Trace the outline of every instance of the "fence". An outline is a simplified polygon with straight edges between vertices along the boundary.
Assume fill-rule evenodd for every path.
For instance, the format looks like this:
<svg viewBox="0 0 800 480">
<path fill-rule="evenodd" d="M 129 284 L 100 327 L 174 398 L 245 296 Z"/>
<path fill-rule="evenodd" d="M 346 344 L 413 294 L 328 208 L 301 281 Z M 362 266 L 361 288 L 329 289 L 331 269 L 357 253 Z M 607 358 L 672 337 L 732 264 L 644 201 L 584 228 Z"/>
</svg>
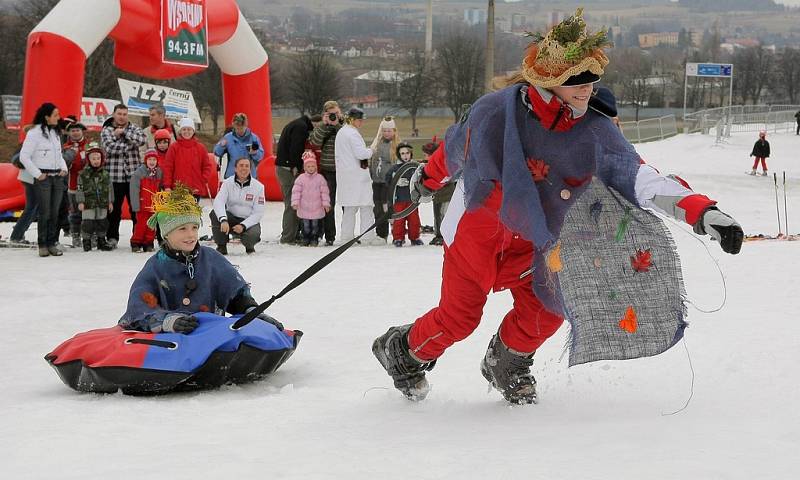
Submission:
<svg viewBox="0 0 800 480">
<path fill-rule="evenodd" d="M 773 132 L 792 131 L 795 125 L 795 113 L 800 109 L 800 105 L 739 105 L 703 110 L 687 114 L 684 120 L 684 133 L 696 133 L 709 134 L 711 130 L 715 130 L 718 141 L 723 137 L 729 137 L 731 133 L 742 132 L 755 132 L 761 130 L 765 130 Z"/>
<path fill-rule="evenodd" d="M 632 143 L 638 143 L 662 139 L 677 135 L 677 121 L 675 115 L 668 115 L 661 117 L 629 122 L 621 122 L 621 126 L 624 136 Z"/>
</svg>

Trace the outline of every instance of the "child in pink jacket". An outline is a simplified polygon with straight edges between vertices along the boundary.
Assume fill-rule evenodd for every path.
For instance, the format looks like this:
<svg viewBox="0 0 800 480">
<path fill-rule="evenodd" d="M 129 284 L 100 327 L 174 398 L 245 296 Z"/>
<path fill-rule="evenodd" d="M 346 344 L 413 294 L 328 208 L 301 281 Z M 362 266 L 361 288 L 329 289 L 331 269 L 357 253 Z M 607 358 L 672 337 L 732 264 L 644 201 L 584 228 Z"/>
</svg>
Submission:
<svg viewBox="0 0 800 480">
<path fill-rule="evenodd" d="M 302 224 L 303 246 L 318 246 L 322 221 L 331 208 L 330 195 L 326 180 L 323 176 L 317 173 L 316 157 L 312 151 L 307 150 L 302 154 L 304 173 L 298 176 L 293 186 L 291 204 Z"/>
</svg>

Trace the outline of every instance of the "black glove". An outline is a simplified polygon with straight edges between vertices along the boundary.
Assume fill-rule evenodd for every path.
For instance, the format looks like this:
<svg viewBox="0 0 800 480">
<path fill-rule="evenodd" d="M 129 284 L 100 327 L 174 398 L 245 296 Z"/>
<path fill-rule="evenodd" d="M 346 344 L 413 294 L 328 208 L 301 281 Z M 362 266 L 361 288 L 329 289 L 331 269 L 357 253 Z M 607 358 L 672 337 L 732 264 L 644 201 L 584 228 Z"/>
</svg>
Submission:
<svg viewBox="0 0 800 480">
<path fill-rule="evenodd" d="M 740 252 L 744 236 L 742 228 L 733 218 L 714 207 L 710 207 L 703 213 L 701 217 L 694 226 L 695 232 L 701 234 L 707 234 L 711 236 L 720 243 L 721 248 L 727 253 L 736 254 Z"/>
<path fill-rule="evenodd" d="M 173 315 L 166 318 L 165 319 L 162 325 L 162 331 L 167 332 L 181 333 L 186 334 L 190 333 L 198 327 L 198 320 L 192 315 Z"/>
<path fill-rule="evenodd" d="M 431 201 L 434 192 L 423 184 L 424 180 L 428 178 L 424 170 L 426 164 L 420 164 L 416 169 L 411 177 L 409 186 L 410 196 L 412 203 L 426 203 Z"/>
</svg>

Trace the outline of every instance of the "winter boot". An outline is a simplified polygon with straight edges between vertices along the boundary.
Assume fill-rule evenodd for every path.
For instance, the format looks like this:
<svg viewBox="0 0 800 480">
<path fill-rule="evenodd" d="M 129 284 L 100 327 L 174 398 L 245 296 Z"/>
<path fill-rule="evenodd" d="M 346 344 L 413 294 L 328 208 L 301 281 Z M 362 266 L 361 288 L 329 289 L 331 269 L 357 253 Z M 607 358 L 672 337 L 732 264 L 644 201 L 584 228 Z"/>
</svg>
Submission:
<svg viewBox="0 0 800 480">
<path fill-rule="evenodd" d="M 107 241 L 105 237 L 99 236 L 98 235 L 97 240 L 98 249 L 102 251 L 110 251 L 114 249 L 114 246 L 113 246 Z"/>
<path fill-rule="evenodd" d="M 757 173 L 756 169 L 752 169 L 750 173 L 749 174 L 753 176 L 757 175 Z"/>
<path fill-rule="evenodd" d="M 423 400 L 430 391 L 430 386 L 425 378 L 425 372 L 431 370 L 435 365 L 436 361 L 425 362 L 415 357 L 408 347 L 408 334 L 413 324 L 395 327 L 391 327 L 384 335 L 379 337 L 373 342 L 372 349 L 373 353 L 387 372 L 393 378 L 395 388 L 399 390 L 409 399 L 415 401 Z"/>
<path fill-rule="evenodd" d="M 87 252 L 91 251 L 92 247 L 92 242 L 91 238 L 88 238 L 84 237 L 82 241 L 83 251 Z"/>
<path fill-rule="evenodd" d="M 216 249 L 220 254 L 224 255 L 228 255 L 227 245 L 225 244 L 218 244 L 216 248 Z"/>
<path fill-rule="evenodd" d="M 504 396 L 509 403 L 520 405 L 525 404 L 538 403 L 535 378 L 530 372 L 530 368 L 533 364 L 533 353 L 525 354 L 510 349 L 502 343 L 498 333 L 491 340 L 484 358 L 481 364 L 481 372 L 488 382 Z"/>
<path fill-rule="evenodd" d="M 82 245 L 81 239 L 81 235 L 79 234 L 73 234 L 72 237 L 72 248 L 77 248 Z"/>
<path fill-rule="evenodd" d="M 429 245 L 441 246 L 444 242 L 443 241 L 443 237 L 439 236 L 435 236 L 429 243 Z"/>
<path fill-rule="evenodd" d="M 149 245 L 144 245 L 143 250 L 143 251 L 147 253 L 154 252 L 154 248 L 153 244 L 147 244 Z"/>
<path fill-rule="evenodd" d="M 768 172 L 769 171 L 765 170 L 762 173 L 762 175 L 766 177 L 767 175 L 768 177 Z"/>
<path fill-rule="evenodd" d="M 135 253 L 141 253 L 143 250 L 142 246 L 137 244 L 133 244 L 131 247 L 132 252 Z"/>
</svg>

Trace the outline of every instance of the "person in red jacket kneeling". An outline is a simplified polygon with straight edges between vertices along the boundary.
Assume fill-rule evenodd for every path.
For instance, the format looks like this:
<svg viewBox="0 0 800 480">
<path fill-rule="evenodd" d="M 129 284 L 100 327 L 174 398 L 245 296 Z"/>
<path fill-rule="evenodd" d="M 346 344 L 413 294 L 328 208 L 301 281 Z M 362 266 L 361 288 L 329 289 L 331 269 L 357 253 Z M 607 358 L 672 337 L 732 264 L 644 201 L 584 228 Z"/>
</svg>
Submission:
<svg viewBox="0 0 800 480">
<path fill-rule="evenodd" d="M 182 118 L 179 123 L 179 138 L 168 148 L 165 160 L 161 166 L 163 171 L 163 182 L 165 190 L 170 191 L 179 182 L 187 186 L 197 198 L 209 192 L 206 180 L 211 173 L 212 165 L 208 160 L 208 152 L 201 142 L 196 139 L 193 121 L 188 118 Z"/>
</svg>

